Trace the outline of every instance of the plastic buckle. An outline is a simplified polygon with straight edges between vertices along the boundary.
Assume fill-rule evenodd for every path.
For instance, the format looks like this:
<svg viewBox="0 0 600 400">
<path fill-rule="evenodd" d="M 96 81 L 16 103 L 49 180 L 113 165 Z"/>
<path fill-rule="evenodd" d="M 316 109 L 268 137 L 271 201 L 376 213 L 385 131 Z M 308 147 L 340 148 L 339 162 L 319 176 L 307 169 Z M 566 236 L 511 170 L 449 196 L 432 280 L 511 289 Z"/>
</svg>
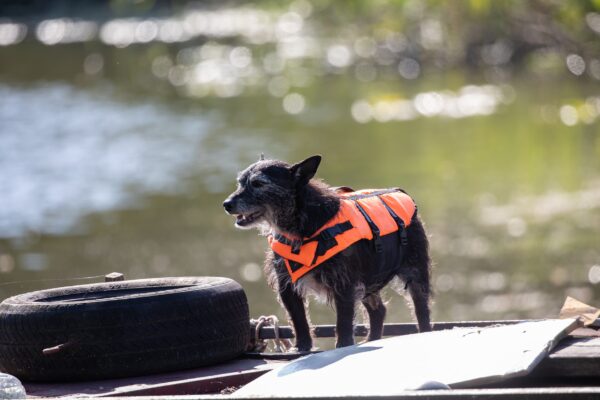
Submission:
<svg viewBox="0 0 600 400">
<path fill-rule="evenodd" d="M 374 232 L 373 242 L 376 253 L 382 253 L 383 251 L 383 247 L 381 239 L 378 232 L 376 235 Z"/>
<path fill-rule="evenodd" d="M 402 246 L 406 246 L 408 243 L 408 239 L 406 229 L 404 222 L 405 221 L 401 221 L 401 223 L 399 227 L 400 241 L 400 242 Z"/>
<path fill-rule="evenodd" d="M 403 229 L 401 234 L 400 235 L 400 241 L 402 246 L 404 246 L 408 245 L 408 241 L 407 234 L 405 229 Z"/>
</svg>

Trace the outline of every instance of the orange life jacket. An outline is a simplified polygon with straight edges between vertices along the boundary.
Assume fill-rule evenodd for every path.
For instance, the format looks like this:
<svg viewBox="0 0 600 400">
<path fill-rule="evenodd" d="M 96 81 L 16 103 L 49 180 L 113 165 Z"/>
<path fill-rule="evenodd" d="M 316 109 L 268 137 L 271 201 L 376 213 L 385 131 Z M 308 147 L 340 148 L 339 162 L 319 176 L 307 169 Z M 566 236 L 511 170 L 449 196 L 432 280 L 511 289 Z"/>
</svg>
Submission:
<svg viewBox="0 0 600 400">
<path fill-rule="evenodd" d="M 409 226 L 416 210 L 416 206 L 412 199 L 400 189 L 371 189 L 352 192 L 345 187 L 337 191 L 340 198 L 340 208 L 337 214 L 318 230 L 310 238 L 296 239 L 290 238 L 278 233 L 274 233 L 268 236 L 268 241 L 271 248 L 276 254 L 283 258 L 293 283 L 313 269 L 358 241 L 365 239 L 373 242 L 375 249 L 378 253 L 382 252 L 380 237 L 399 231 L 402 245 L 406 245 L 406 236 L 405 227 Z"/>
</svg>

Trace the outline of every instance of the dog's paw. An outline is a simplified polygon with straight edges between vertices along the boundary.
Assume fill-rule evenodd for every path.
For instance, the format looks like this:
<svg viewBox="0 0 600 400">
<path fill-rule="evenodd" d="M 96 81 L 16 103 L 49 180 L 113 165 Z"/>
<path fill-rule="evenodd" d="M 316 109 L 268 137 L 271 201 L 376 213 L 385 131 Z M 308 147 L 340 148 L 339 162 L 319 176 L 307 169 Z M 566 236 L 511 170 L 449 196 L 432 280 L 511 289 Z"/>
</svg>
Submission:
<svg viewBox="0 0 600 400">
<path fill-rule="evenodd" d="M 296 347 L 294 347 L 288 350 L 289 353 L 304 355 L 305 354 L 311 354 L 315 349 L 302 350 Z"/>
<path fill-rule="evenodd" d="M 306 343 L 302 342 L 304 343 L 296 343 L 296 346 L 292 349 L 298 352 L 310 352 L 312 348 L 312 343 L 310 342 Z"/>
<path fill-rule="evenodd" d="M 352 338 L 348 338 L 346 339 L 338 339 L 336 342 L 336 348 L 338 348 L 350 346 L 354 345 L 354 339 Z"/>
</svg>

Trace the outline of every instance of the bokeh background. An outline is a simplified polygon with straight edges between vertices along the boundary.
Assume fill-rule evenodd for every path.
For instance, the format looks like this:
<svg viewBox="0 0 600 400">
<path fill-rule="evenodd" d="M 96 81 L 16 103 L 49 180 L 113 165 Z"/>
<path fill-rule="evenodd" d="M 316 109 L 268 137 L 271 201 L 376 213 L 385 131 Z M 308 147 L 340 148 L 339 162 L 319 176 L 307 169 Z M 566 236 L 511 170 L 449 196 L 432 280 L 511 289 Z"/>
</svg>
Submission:
<svg viewBox="0 0 600 400">
<path fill-rule="evenodd" d="M 331 184 L 356 187 L 404 187 L 416 200 L 431 237 L 435 286 L 434 320 L 555 317 L 566 295 L 600 306 L 600 1 L 524 1 L 326 0 L 197 2 L 148 0 L 77 1 L 7 0 L 0 2 L 0 299 L 25 291 L 102 280 L 97 276 L 117 270 L 132 278 L 189 275 L 221 275 L 236 279 L 247 289 L 252 315 L 284 314 L 261 276 L 266 240 L 253 231 L 237 231 L 220 204 L 235 187 L 235 174 L 264 153 L 267 157 L 296 161 L 318 152 L 325 157 L 318 175 Z M 403 299 L 389 290 L 384 294 L 391 304 L 388 321 L 410 321 Z M 313 323 L 332 323 L 335 315 L 326 305 L 311 305 Z"/>
</svg>

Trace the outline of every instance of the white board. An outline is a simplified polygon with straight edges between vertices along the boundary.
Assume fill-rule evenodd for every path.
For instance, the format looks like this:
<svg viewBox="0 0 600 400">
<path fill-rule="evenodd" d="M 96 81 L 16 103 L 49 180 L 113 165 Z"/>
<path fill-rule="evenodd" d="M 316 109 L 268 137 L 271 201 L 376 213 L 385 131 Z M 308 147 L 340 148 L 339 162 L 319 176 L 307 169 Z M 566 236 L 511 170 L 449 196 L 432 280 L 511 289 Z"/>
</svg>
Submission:
<svg viewBox="0 0 600 400">
<path fill-rule="evenodd" d="M 394 337 L 314 354 L 297 360 L 260 377 L 234 393 L 233 397 L 339 396 L 352 395 L 395 395 L 407 390 L 430 389 L 446 386 L 489 383 L 507 378 L 526 374 L 546 356 L 559 339 L 577 325 L 574 319 L 562 320 L 547 320 L 483 328 L 459 328 L 448 330 Z"/>
</svg>

